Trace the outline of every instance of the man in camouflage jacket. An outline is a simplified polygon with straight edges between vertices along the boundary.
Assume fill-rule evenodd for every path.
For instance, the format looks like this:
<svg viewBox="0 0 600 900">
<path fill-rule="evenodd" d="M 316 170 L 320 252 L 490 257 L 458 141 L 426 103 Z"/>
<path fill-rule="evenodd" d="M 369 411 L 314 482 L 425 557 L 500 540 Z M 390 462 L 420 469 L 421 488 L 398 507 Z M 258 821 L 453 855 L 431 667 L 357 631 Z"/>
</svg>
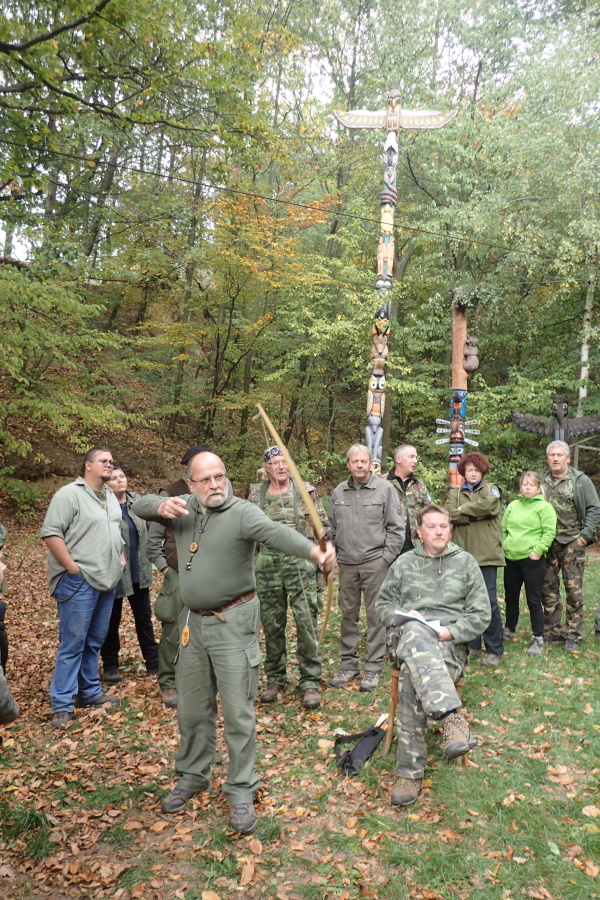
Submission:
<svg viewBox="0 0 600 900">
<path fill-rule="evenodd" d="M 482 633 L 489 623 L 491 615 L 486 587 L 477 562 L 470 554 L 450 542 L 450 516 L 443 507 L 431 505 L 418 512 L 417 523 L 418 540 L 414 550 L 399 557 L 391 567 L 379 593 L 375 606 L 379 620 L 387 629 L 388 651 L 393 663 L 400 667 L 400 692 L 398 708 L 398 746 L 396 770 L 398 777 L 391 796 L 392 805 L 407 806 L 416 801 L 422 788 L 427 759 L 424 731 L 426 715 L 440 721 L 443 728 L 442 750 L 448 760 L 466 753 L 476 745 L 476 739 L 459 713 L 461 702 L 454 685 L 462 674 L 467 657 L 469 642 Z M 440 628 L 436 631 L 410 617 L 415 615 L 427 621 L 438 620 Z M 410 618 L 397 625 L 397 610 Z"/>
<path fill-rule="evenodd" d="M 582 588 L 587 545 L 596 542 L 597 529 L 600 525 L 600 502 L 593 483 L 586 475 L 570 466 L 570 448 L 564 441 L 552 441 L 546 449 L 549 470 L 542 474 L 542 489 L 545 499 L 551 503 L 557 514 L 557 527 L 556 536 L 547 555 L 547 568 L 542 593 L 545 621 L 545 640 L 563 642 L 568 653 L 578 651 L 583 625 L 584 603 Z M 561 624 L 562 612 L 559 578 L 561 572 L 567 598 L 566 620 L 564 631 Z M 600 638 L 600 605 L 595 622 L 596 634 Z"/>
<path fill-rule="evenodd" d="M 400 503 L 405 519 L 405 539 L 401 554 L 413 549 L 414 543 L 417 539 L 417 513 L 432 502 L 427 486 L 414 475 L 418 461 L 418 455 L 415 447 L 407 444 L 401 444 L 394 451 L 394 466 L 388 474 L 387 478 L 397 490 Z"/>
<path fill-rule="evenodd" d="M 322 672 L 322 663 L 319 651 L 317 630 L 318 596 L 317 568 L 312 561 L 283 555 L 261 545 L 256 559 L 255 568 L 257 591 L 261 605 L 261 621 L 265 637 L 265 666 L 267 686 L 260 699 L 264 703 L 274 702 L 285 692 L 287 685 L 287 670 L 286 630 L 288 601 L 295 621 L 297 637 L 297 656 L 304 707 L 310 709 L 320 707 L 320 683 Z M 264 468 L 269 481 L 251 485 L 248 500 L 258 506 L 271 519 L 293 528 L 309 539 L 315 538 L 308 511 L 290 475 L 289 468 L 279 448 L 275 446 L 264 452 Z M 321 501 L 314 487 L 305 483 L 325 528 L 329 530 L 329 522 Z"/>
</svg>

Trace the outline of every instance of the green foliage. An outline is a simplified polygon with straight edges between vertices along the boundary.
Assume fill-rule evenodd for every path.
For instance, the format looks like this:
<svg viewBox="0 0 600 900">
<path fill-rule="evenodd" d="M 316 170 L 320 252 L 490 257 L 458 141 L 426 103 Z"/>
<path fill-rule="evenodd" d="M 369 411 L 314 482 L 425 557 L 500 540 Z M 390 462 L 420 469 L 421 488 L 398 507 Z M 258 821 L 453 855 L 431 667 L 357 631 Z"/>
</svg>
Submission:
<svg viewBox="0 0 600 900">
<path fill-rule="evenodd" d="M 149 4 L 147 0 L 11 2 L 0 17 L 0 203 L 7 257 L 28 257 L 25 268 L 0 263 L 0 324 L 5 338 L 0 353 L 1 440 L 8 455 L 35 453 L 41 430 L 81 451 L 97 433 L 109 433 L 117 445 L 126 428 L 142 423 L 166 440 L 211 442 L 221 447 L 240 485 L 252 480 L 264 439 L 253 417 L 257 400 L 264 402 L 311 482 L 345 477 L 344 449 L 363 437 L 379 215 L 382 131 L 347 132 L 333 123 L 332 108 L 384 108 L 391 75 L 407 108 L 458 109 L 458 116 L 442 131 L 401 132 L 398 166 L 397 262 L 407 253 L 404 275 L 394 282 L 387 395 L 391 408 L 391 442 L 415 442 L 432 492 L 440 497 L 446 482 L 447 448 L 435 446 L 435 418 L 446 417 L 449 400 L 451 295 L 458 289 L 467 302 L 469 330 L 479 336 L 481 367 L 470 380 L 468 414 L 481 420 L 480 448 L 490 456 L 495 479 L 507 492 L 517 472 L 541 458 L 539 442 L 509 425 L 511 408 L 548 415 L 554 390 L 578 393 L 583 305 L 589 276 L 595 267 L 600 161 L 597 138 L 598 36 L 594 14 L 586 5 L 503 2 L 461 4 L 397 2 L 393 18 L 383 2 L 328 2 L 326 11 L 305 0 L 284 8 L 266 2 Z M 600 411 L 600 397 L 592 379 L 586 412 Z M 599 364 L 596 318 L 589 363 Z"/>
<path fill-rule="evenodd" d="M 16 478 L 11 477 L 15 467 L 4 467 L 0 469 L 0 477 L 2 480 L 2 491 L 11 501 L 15 503 L 20 514 L 24 516 L 30 516 L 35 514 L 39 502 L 44 495 L 43 491 L 33 485 Z"/>
</svg>

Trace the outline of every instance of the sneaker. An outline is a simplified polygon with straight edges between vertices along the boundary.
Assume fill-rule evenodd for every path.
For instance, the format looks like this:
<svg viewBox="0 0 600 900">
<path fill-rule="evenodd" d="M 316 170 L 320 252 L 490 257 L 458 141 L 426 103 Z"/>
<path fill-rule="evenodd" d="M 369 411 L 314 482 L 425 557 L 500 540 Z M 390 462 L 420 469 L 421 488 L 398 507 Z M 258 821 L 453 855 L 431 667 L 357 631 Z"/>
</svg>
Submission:
<svg viewBox="0 0 600 900">
<path fill-rule="evenodd" d="M 321 700 L 320 693 L 317 689 L 305 689 L 303 697 L 303 704 L 304 708 L 309 709 L 314 709 L 319 708 L 321 704 Z"/>
<path fill-rule="evenodd" d="M 270 682 L 260 697 L 260 702 L 266 704 L 276 702 L 281 694 L 282 697 L 286 690 L 286 685 L 283 685 Z"/>
<path fill-rule="evenodd" d="M 576 638 L 567 637 L 564 643 L 564 647 L 565 651 L 573 653 L 579 651 L 579 642 Z"/>
<path fill-rule="evenodd" d="M 229 823 L 232 830 L 239 833 L 244 834 L 251 832 L 254 828 L 257 822 L 257 817 L 252 803 L 243 803 L 233 805 Z"/>
<path fill-rule="evenodd" d="M 103 675 L 103 681 L 109 683 L 114 684 L 118 683 L 122 681 L 122 677 L 117 669 L 105 669 Z"/>
<path fill-rule="evenodd" d="M 503 632 L 503 639 L 506 641 L 514 641 L 517 637 L 516 632 L 511 631 L 508 627 L 504 627 Z"/>
<path fill-rule="evenodd" d="M 444 756 L 449 760 L 454 759 L 468 752 L 476 746 L 477 740 L 470 730 L 466 721 L 458 713 L 454 712 L 446 716 L 441 723 L 443 728 L 442 748 Z"/>
<path fill-rule="evenodd" d="M 379 673 L 369 671 L 365 673 L 360 685 L 360 692 L 368 692 L 376 689 L 378 685 L 379 679 Z"/>
<path fill-rule="evenodd" d="M 360 679 L 360 673 L 354 671 L 341 669 L 329 682 L 330 687 L 340 688 L 345 686 L 351 682 Z"/>
<path fill-rule="evenodd" d="M 53 729 L 58 730 L 65 729 L 72 717 L 72 712 L 66 711 L 61 711 L 54 714 L 53 716 L 51 725 Z"/>
<path fill-rule="evenodd" d="M 102 693 L 95 700 L 87 702 L 83 702 L 76 698 L 75 705 L 79 708 L 101 708 L 107 706 L 117 706 L 120 702 L 120 698 Z"/>
<path fill-rule="evenodd" d="M 161 690 L 161 698 L 163 703 L 165 707 L 173 709 L 177 707 L 177 692 L 175 688 Z"/>
<path fill-rule="evenodd" d="M 526 654 L 533 656 L 540 656 L 543 654 L 544 644 L 544 638 L 541 636 L 536 636 L 532 635 L 532 636 L 529 648 L 526 650 Z"/>
<path fill-rule="evenodd" d="M 171 792 L 164 797 L 161 803 L 161 811 L 165 813 L 172 814 L 179 812 L 183 809 L 196 792 L 191 790 L 187 790 L 176 786 Z"/>
<path fill-rule="evenodd" d="M 492 667 L 497 667 L 501 662 L 502 657 L 491 653 L 487 653 L 481 661 L 481 666 Z"/>
<path fill-rule="evenodd" d="M 391 804 L 394 806 L 400 806 L 402 807 L 412 805 L 418 798 L 422 789 L 423 783 L 423 778 L 415 780 L 401 777 L 396 781 L 391 794 Z"/>
</svg>

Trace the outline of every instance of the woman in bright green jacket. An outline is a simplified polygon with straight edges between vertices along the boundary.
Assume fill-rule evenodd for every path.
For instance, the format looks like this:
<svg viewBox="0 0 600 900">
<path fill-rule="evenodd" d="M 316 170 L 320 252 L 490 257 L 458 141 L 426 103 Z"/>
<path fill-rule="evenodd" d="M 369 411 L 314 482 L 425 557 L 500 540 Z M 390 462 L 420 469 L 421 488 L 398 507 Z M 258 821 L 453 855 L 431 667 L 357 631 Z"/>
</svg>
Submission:
<svg viewBox="0 0 600 900">
<path fill-rule="evenodd" d="M 508 506 L 502 520 L 506 566 L 504 572 L 506 619 L 504 634 L 505 640 L 515 640 L 519 614 L 519 601 L 521 588 L 524 583 L 531 620 L 532 636 L 530 645 L 526 653 L 537 657 L 543 653 L 544 615 L 541 599 L 542 588 L 546 570 L 546 554 L 555 536 L 557 520 L 555 509 L 544 498 L 541 492 L 541 480 L 538 474 L 528 470 L 521 478 L 519 497 Z"/>
</svg>

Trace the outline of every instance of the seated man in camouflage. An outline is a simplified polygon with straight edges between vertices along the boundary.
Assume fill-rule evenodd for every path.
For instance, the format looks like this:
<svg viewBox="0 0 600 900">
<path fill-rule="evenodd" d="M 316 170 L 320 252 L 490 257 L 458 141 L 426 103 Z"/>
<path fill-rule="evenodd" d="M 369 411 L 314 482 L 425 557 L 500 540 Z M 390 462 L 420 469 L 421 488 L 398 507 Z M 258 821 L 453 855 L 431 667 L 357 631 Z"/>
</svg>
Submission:
<svg viewBox="0 0 600 900">
<path fill-rule="evenodd" d="M 414 550 L 400 556 L 391 567 L 376 600 L 376 612 L 380 622 L 388 628 L 388 647 L 392 661 L 401 667 L 398 718 L 397 780 L 391 795 L 392 805 L 407 806 L 415 802 L 422 788 L 427 756 L 424 734 L 427 715 L 435 719 L 443 726 L 442 750 L 448 760 L 466 753 L 476 745 L 476 739 L 459 713 L 461 705 L 455 686 L 467 659 L 469 643 L 484 631 L 490 620 L 490 606 L 485 584 L 477 562 L 470 554 L 450 542 L 450 520 L 448 512 L 440 506 L 430 505 L 419 511 L 417 518 L 418 540 Z M 396 626 L 396 610 L 409 615 L 415 613 L 427 620 L 440 620 L 439 633 L 413 620 Z"/>
</svg>

